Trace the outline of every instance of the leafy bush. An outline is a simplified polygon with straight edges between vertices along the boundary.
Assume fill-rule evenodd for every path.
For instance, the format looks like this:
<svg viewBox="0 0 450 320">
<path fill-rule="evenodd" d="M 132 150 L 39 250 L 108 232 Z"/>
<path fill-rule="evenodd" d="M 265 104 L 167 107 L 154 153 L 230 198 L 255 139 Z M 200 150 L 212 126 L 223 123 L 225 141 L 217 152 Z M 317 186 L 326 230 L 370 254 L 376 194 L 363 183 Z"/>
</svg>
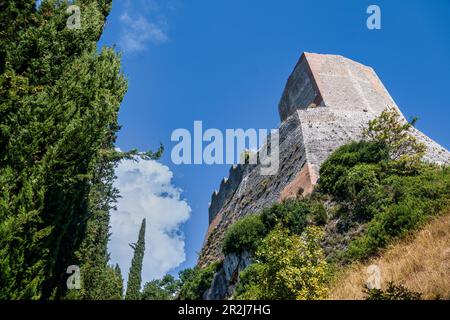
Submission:
<svg viewBox="0 0 450 320">
<path fill-rule="evenodd" d="M 243 270 L 239 275 L 239 281 L 236 287 L 235 298 L 239 300 L 256 300 L 260 298 L 261 294 L 260 284 L 264 282 L 264 265 L 260 263 L 253 263 Z"/>
<path fill-rule="evenodd" d="M 346 174 L 339 178 L 337 184 L 336 184 L 343 193 L 341 197 L 345 209 L 351 212 L 354 220 L 363 221 L 370 220 L 385 204 L 386 195 L 380 182 L 381 176 L 381 169 L 379 165 L 373 164 L 358 164 L 348 170 Z"/>
<path fill-rule="evenodd" d="M 364 133 L 367 141 L 353 142 L 343 146 L 332 153 L 322 166 L 320 172 L 319 190 L 323 193 L 330 193 L 338 205 L 339 228 L 344 231 L 356 223 L 367 223 L 364 234 L 351 242 L 347 252 L 343 254 L 344 260 L 362 259 L 384 247 L 394 239 L 404 235 L 420 226 L 430 216 L 437 213 L 449 204 L 450 177 L 448 168 L 442 168 L 419 162 L 423 155 L 424 148 L 409 132 L 411 124 L 399 121 L 399 115 L 394 111 L 384 111 L 380 117 L 371 121 Z"/>
<path fill-rule="evenodd" d="M 422 300 L 422 296 L 421 293 L 412 291 L 402 285 L 396 285 L 392 282 L 389 282 L 386 290 L 378 289 L 370 289 L 366 287 L 364 291 L 366 295 L 365 299 L 368 300 Z"/>
<path fill-rule="evenodd" d="M 270 207 L 263 210 L 261 216 L 262 221 L 268 230 L 272 230 L 279 222 L 285 227 L 295 234 L 299 234 L 303 231 L 307 224 L 307 216 L 311 212 L 309 203 L 305 201 L 301 201 L 290 199 L 283 202 L 274 204 Z"/>
<path fill-rule="evenodd" d="M 284 300 L 309 299 L 321 299 L 326 298 L 327 294 L 326 284 L 327 280 L 327 267 L 320 244 L 323 234 L 322 230 L 317 227 L 307 227 L 301 236 L 290 233 L 288 229 L 278 226 L 269 233 L 260 244 L 256 253 L 256 259 L 260 262 L 241 273 L 241 281 L 236 298 L 243 299 Z"/>
<path fill-rule="evenodd" d="M 334 151 L 321 167 L 318 191 L 309 199 L 285 201 L 263 210 L 260 217 L 254 219 L 250 229 L 250 221 L 237 225 L 228 236 L 228 246 L 235 250 L 246 247 L 256 251 L 257 263 L 241 273 L 236 295 L 240 299 L 286 299 L 318 297 L 323 296 L 323 287 L 319 285 L 325 276 L 322 272 L 326 264 L 309 265 L 308 268 L 319 268 L 320 280 L 315 279 L 318 288 L 309 288 L 301 279 L 309 279 L 310 274 L 304 274 L 300 266 L 307 265 L 310 261 L 301 260 L 322 254 L 319 244 L 314 250 L 308 251 L 298 241 L 298 236 L 311 224 L 325 224 L 328 218 L 324 202 L 331 196 L 336 205 L 339 228 L 343 225 L 348 227 L 354 224 L 364 224 L 363 233 L 351 242 L 346 251 L 336 255 L 343 262 L 349 262 L 356 259 L 363 259 L 422 225 L 431 216 L 438 213 L 450 205 L 450 169 L 417 162 L 422 157 L 424 149 L 408 132 L 412 124 L 400 123 L 398 113 L 385 111 L 380 117 L 370 122 L 365 134 L 370 141 L 351 142 Z M 302 251 L 303 258 L 299 257 Z"/>
<path fill-rule="evenodd" d="M 372 141 L 384 144 L 388 147 L 389 153 L 389 157 L 394 167 L 398 165 L 403 171 L 415 171 L 421 164 L 421 160 L 426 150 L 425 145 L 419 142 L 415 136 L 411 135 L 411 130 L 418 118 L 414 118 L 410 124 L 402 119 L 398 111 L 393 109 L 391 110 L 384 110 L 381 115 L 369 122 L 367 127 L 363 131 L 364 140 Z"/>
<path fill-rule="evenodd" d="M 341 198 L 346 199 L 347 191 L 343 183 L 342 178 L 348 175 L 349 170 L 359 164 L 377 164 L 389 159 L 389 152 L 386 144 L 378 142 L 372 142 L 360 141 L 358 142 L 351 142 L 337 149 L 325 160 L 320 169 L 319 190 L 325 193 L 329 193 L 337 198 Z"/>
<path fill-rule="evenodd" d="M 364 259 L 401 237 L 420 227 L 431 216 L 437 214 L 450 206 L 450 168 L 427 164 L 420 161 L 424 153 L 424 146 L 408 133 L 412 125 L 401 121 L 399 115 L 394 111 L 384 111 L 380 117 L 370 122 L 364 134 L 369 141 L 352 142 L 339 148 L 322 164 L 318 188 L 311 198 L 300 200 L 290 200 L 276 204 L 262 211 L 258 224 L 263 232 L 253 234 L 252 249 L 256 248 L 256 263 L 240 273 L 240 279 L 236 291 L 236 299 L 307 299 L 324 297 L 326 292 L 325 286 L 326 270 L 330 269 L 322 259 L 322 252 L 316 236 L 307 241 L 303 238 L 311 229 L 307 226 L 313 224 L 319 225 L 327 222 L 328 216 L 325 204 L 331 198 L 334 214 L 337 218 L 337 233 L 346 232 L 351 226 L 358 227 L 353 230 L 361 231 L 360 235 L 353 239 L 346 250 L 330 253 L 329 258 L 337 257 L 340 263 Z M 391 284 L 386 291 L 371 291 L 371 298 L 419 298 L 415 293 L 410 293 L 405 288 Z M 233 242 L 243 243 L 250 230 L 241 230 L 242 237 L 235 232 Z M 316 245 L 311 247 L 305 243 Z M 304 232 L 301 238 L 297 237 Z"/>
<path fill-rule="evenodd" d="M 242 252 L 246 250 L 253 252 L 256 248 L 259 242 L 264 236 L 266 233 L 266 228 L 262 220 L 260 215 L 250 215 L 243 218 L 232 225 L 230 227 L 227 231 L 223 241 L 223 245 L 222 250 L 224 254 L 229 254 L 234 252 L 238 253 Z"/>
<path fill-rule="evenodd" d="M 295 200 L 291 199 L 282 202 L 274 204 L 270 207 L 262 210 L 260 214 L 250 215 L 239 220 L 228 229 L 223 240 L 222 250 L 224 254 L 237 253 L 245 251 L 254 252 L 263 238 L 279 224 L 286 228 L 291 232 L 295 234 L 300 235 L 308 224 L 315 224 L 320 225 L 325 223 L 327 219 L 327 212 L 325 206 L 320 201 L 314 200 Z"/>
<path fill-rule="evenodd" d="M 217 262 L 209 265 L 205 268 L 201 268 L 197 266 L 192 269 L 186 269 L 181 271 L 179 275 L 181 283 L 181 287 L 178 295 L 178 299 L 183 300 L 201 300 L 205 291 L 210 287 L 215 273 L 221 265 L 221 263 Z"/>
</svg>

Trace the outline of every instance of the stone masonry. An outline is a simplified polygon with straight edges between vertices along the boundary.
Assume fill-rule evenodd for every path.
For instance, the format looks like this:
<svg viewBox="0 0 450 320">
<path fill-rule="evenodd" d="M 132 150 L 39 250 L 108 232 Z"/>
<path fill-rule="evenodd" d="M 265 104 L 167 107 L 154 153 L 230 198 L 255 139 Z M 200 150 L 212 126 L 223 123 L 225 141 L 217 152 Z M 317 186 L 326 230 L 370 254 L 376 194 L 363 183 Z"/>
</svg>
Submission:
<svg viewBox="0 0 450 320">
<path fill-rule="evenodd" d="M 209 210 L 209 227 L 199 259 L 199 265 L 204 266 L 214 261 L 222 260 L 221 245 L 225 230 L 235 221 L 247 215 L 256 213 L 275 202 L 291 197 L 311 192 L 318 179 L 319 168 L 332 151 L 344 144 L 361 138 L 362 129 L 368 122 L 387 108 L 400 110 L 372 68 L 338 55 L 304 53 L 295 67 L 287 82 L 278 107 L 281 120 L 280 131 L 280 167 L 276 176 L 261 176 L 259 165 L 239 165 L 231 167 L 229 178 L 222 181 L 219 191 L 213 194 Z M 438 163 L 450 163 L 450 152 L 419 131 L 414 129 L 414 135 L 427 146 L 426 161 Z M 215 279 L 217 283 L 228 282 L 232 271 L 225 265 L 226 271 L 221 271 L 229 277 Z M 208 298 L 220 298 L 220 295 L 211 294 Z"/>
</svg>

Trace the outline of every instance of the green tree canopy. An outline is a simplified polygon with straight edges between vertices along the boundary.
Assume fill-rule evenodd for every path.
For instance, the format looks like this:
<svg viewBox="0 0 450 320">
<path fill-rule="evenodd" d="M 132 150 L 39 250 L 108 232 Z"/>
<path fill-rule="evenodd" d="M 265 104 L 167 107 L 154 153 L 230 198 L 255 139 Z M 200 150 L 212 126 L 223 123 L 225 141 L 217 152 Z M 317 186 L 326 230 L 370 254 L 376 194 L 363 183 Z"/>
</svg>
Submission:
<svg viewBox="0 0 450 320">
<path fill-rule="evenodd" d="M 161 279 L 157 279 L 146 283 L 143 290 L 142 297 L 143 300 L 171 300 L 175 298 L 180 288 L 181 282 L 180 280 L 176 280 L 173 276 L 168 274 Z"/>
<path fill-rule="evenodd" d="M 163 150 L 140 154 L 135 150 L 125 153 L 114 151 L 114 144 L 119 126 L 117 121 L 119 106 L 127 89 L 127 83 L 121 71 L 120 56 L 111 48 L 97 48 L 97 43 L 102 33 L 106 18 L 111 8 L 111 0 L 74 0 L 81 12 L 81 25 L 79 29 L 69 29 L 66 24 L 70 14 L 65 12 L 70 3 L 64 0 L 44 0 L 36 10 L 35 0 L 4 0 L 0 5 L 0 299 L 42 299 L 63 297 L 66 293 L 66 268 L 71 265 L 79 265 L 81 269 L 82 289 L 76 292 L 70 292 L 67 297 L 86 299 L 103 299 L 117 297 L 122 285 L 115 275 L 114 269 L 108 266 L 109 214 L 118 195 L 113 186 L 115 165 L 122 159 L 130 159 L 138 155 L 144 158 L 157 158 Z M 105 289 L 106 283 L 115 283 L 110 291 Z"/>
</svg>

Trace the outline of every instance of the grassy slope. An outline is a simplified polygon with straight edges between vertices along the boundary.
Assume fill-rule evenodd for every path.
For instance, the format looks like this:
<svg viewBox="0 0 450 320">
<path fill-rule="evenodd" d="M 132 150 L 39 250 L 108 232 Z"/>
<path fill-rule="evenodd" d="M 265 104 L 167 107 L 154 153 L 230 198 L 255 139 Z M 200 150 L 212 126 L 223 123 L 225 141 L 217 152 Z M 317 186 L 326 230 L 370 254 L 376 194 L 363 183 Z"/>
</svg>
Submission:
<svg viewBox="0 0 450 320">
<path fill-rule="evenodd" d="M 364 299 L 363 287 L 369 276 L 366 271 L 368 266 L 373 264 L 378 265 L 381 271 L 381 281 L 382 289 L 385 289 L 387 282 L 392 281 L 398 284 L 402 284 L 411 290 L 421 292 L 424 299 L 434 299 L 438 297 L 445 299 L 450 299 L 450 212 L 435 218 L 420 231 L 390 246 L 378 256 L 364 263 L 356 263 L 347 268 L 337 279 L 331 288 L 330 299 Z"/>
</svg>

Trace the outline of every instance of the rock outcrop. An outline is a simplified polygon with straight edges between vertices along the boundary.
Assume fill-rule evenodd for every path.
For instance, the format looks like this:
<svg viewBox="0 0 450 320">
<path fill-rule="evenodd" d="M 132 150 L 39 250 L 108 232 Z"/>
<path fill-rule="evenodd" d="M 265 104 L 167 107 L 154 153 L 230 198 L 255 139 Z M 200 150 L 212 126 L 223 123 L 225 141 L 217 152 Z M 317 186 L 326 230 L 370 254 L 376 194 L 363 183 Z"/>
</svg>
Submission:
<svg viewBox="0 0 450 320">
<path fill-rule="evenodd" d="M 212 262 L 225 259 L 221 270 L 216 274 L 212 288 L 205 293 L 205 298 L 212 299 L 223 298 L 231 294 L 238 272 L 249 263 L 251 257 L 222 257 L 221 246 L 224 234 L 228 227 L 237 220 L 247 215 L 256 213 L 275 202 L 302 194 L 310 193 L 318 180 L 319 168 L 332 151 L 352 140 L 360 140 L 363 126 L 386 109 L 395 109 L 401 114 L 400 110 L 372 68 L 338 55 L 303 53 L 288 80 L 278 107 L 281 120 L 279 131 L 279 143 L 280 163 L 278 173 L 273 176 L 264 176 L 260 174 L 260 165 L 239 165 L 231 167 L 229 178 L 222 181 L 219 191 L 213 194 L 209 210 L 209 227 L 199 259 L 199 265 L 204 266 Z M 414 135 L 428 147 L 424 160 L 437 163 L 450 163 L 450 153 L 444 148 L 418 130 L 414 130 Z M 242 259 L 246 262 L 235 262 Z"/>
</svg>

